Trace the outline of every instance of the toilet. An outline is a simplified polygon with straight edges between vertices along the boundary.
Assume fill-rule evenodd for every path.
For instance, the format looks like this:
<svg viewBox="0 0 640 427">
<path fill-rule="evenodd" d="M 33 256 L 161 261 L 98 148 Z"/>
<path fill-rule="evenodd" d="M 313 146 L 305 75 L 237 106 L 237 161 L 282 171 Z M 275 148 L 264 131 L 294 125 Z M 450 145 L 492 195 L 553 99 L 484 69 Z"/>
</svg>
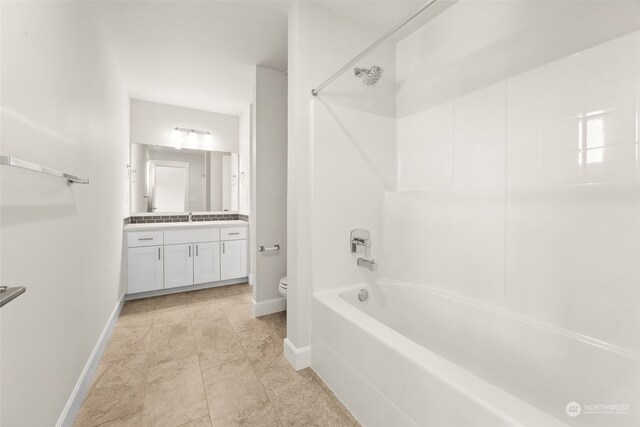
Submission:
<svg viewBox="0 0 640 427">
<path fill-rule="evenodd" d="M 282 278 L 281 278 L 279 282 L 279 291 L 282 296 L 286 298 L 287 292 L 287 278 L 286 276 Z"/>
</svg>

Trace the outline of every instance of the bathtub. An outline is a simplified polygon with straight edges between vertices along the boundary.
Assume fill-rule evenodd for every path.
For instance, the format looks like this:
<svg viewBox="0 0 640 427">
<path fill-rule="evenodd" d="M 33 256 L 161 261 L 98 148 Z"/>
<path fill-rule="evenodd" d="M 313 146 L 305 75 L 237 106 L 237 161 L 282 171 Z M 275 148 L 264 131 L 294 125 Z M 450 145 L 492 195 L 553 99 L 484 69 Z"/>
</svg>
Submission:
<svg viewBox="0 0 640 427">
<path fill-rule="evenodd" d="M 640 426 L 640 354 L 434 289 L 409 284 L 381 281 L 373 285 L 363 284 L 314 294 L 312 305 L 312 367 L 364 426 L 528 426 L 539 427 L 577 425 L 582 426 Z M 576 401 L 582 410 L 577 416 L 569 416 L 567 406 Z M 369 297 L 364 303 L 357 300 L 360 289 L 369 291 Z M 603 407 L 593 405 L 619 405 Z"/>
</svg>

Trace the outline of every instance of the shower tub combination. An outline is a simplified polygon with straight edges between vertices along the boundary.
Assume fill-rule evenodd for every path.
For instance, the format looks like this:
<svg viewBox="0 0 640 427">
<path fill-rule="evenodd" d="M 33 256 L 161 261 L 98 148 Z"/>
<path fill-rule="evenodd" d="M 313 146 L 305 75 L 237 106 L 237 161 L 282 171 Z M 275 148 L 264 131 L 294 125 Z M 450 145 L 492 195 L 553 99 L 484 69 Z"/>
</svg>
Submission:
<svg viewBox="0 0 640 427">
<path fill-rule="evenodd" d="M 315 294 L 312 309 L 312 367 L 365 426 L 525 426 L 546 427 L 568 425 L 593 426 L 640 426 L 640 356 L 635 353 L 571 332 L 434 289 L 388 281 L 380 281 L 373 285 L 362 284 Z M 628 410 L 617 414 L 589 414 L 584 410 L 576 416 L 569 416 L 568 403 L 589 404 L 629 404 Z M 362 288 L 368 291 L 368 299 L 360 301 Z"/>
</svg>

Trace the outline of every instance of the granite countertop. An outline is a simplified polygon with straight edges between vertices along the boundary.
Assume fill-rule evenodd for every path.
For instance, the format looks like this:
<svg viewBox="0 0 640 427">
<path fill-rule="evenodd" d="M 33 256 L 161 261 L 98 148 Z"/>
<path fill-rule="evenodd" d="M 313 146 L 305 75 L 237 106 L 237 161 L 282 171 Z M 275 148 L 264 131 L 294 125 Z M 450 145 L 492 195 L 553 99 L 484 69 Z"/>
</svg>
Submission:
<svg viewBox="0 0 640 427">
<path fill-rule="evenodd" d="M 128 224 L 124 226 L 124 231 L 145 230 L 157 230 L 181 228 L 198 228 L 216 226 L 222 227 L 235 226 L 249 226 L 248 222 L 241 220 L 222 220 L 220 221 L 207 221 L 185 222 L 150 223 Z"/>
</svg>

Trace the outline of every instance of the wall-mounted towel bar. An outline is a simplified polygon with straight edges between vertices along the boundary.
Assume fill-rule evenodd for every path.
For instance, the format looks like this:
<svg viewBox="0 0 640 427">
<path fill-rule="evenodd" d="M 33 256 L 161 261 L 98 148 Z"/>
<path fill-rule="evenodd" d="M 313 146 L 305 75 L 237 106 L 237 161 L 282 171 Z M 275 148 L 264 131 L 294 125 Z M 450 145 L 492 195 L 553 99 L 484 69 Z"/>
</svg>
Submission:
<svg viewBox="0 0 640 427">
<path fill-rule="evenodd" d="M 26 292 L 26 287 L 14 287 L 0 286 L 0 307 L 5 305 L 14 299 Z"/>
<path fill-rule="evenodd" d="M 41 173 L 63 178 L 67 180 L 68 186 L 74 183 L 85 184 L 89 184 L 89 179 L 81 178 L 70 174 L 46 167 L 32 163 L 10 156 L 2 155 L 0 158 L 0 165 L 4 165 L 17 167 Z"/>
<path fill-rule="evenodd" d="M 278 244 L 276 244 L 272 247 L 259 246 L 258 249 L 259 252 L 270 252 L 279 251 L 280 249 L 280 245 Z"/>
</svg>

